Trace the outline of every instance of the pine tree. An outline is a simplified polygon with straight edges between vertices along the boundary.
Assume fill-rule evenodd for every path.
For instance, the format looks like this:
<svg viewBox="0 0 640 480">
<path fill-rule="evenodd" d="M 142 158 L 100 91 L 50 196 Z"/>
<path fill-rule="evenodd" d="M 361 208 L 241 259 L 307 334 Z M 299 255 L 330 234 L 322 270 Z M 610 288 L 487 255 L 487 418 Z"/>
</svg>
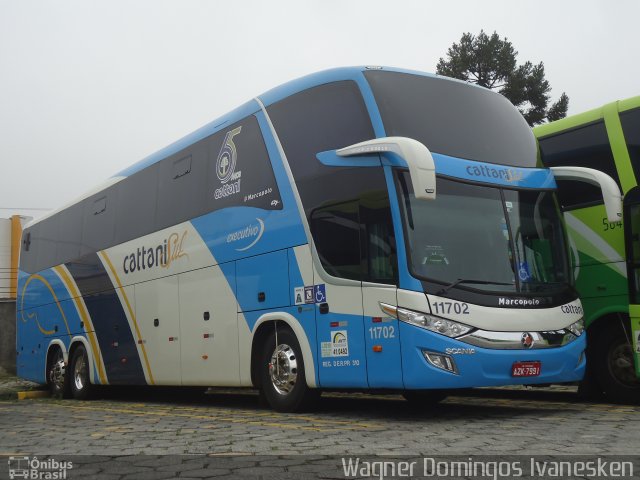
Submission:
<svg viewBox="0 0 640 480">
<path fill-rule="evenodd" d="M 528 61 L 521 65 L 517 64 L 517 52 L 507 38 L 501 39 L 496 31 L 489 37 L 482 29 L 477 36 L 464 32 L 459 43 L 455 43 L 447 50 L 447 59 L 440 58 L 436 70 L 438 74 L 464 80 L 499 92 L 511 101 L 520 111 L 531 126 L 547 121 L 552 121 L 566 116 L 570 98 L 563 92 L 558 101 L 549 106 L 551 86 L 545 76 L 543 61 L 536 65 Z"/>
</svg>

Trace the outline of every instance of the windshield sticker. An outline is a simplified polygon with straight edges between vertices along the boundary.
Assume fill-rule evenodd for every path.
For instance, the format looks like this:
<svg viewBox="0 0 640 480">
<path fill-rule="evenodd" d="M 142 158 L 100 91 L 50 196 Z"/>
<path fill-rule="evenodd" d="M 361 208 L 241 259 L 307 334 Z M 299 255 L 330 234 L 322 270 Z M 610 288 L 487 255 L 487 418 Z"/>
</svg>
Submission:
<svg viewBox="0 0 640 480">
<path fill-rule="evenodd" d="M 513 203 L 509 201 L 505 201 L 505 204 L 507 208 L 507 212 L 510 213 L 512 212 L 513 207 Z"/>
<path fill-rule="evenodd" d="M 531 275 L 528 262 L 524 261 L 526 262 L 518 262 L 518 272 L 519 278 L 522 282 L 526 282 L 530 280 L 531 279 Z"/>
<path fill-rule="evenodd" d="M 500 226 L 504 237 L 507 242 L 509 239 L 509 232 L 507 224 L 505 219 L 503 218 L 502 217 Z"/>
<path fill-rule="evenodd" d="M 446 255 L 443 247 L 438 245 L 426 245 L 424 248 L 424 256 L 422 262 L 423 265 L 449 265 L 449 261 Z"/>
</svg>

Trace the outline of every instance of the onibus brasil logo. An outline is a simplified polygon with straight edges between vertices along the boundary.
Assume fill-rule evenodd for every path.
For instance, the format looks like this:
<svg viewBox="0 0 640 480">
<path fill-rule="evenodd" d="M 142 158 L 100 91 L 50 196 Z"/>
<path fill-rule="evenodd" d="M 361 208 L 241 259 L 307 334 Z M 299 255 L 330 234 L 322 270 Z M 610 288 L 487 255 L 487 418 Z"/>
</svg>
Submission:
<svg viewBox="0 0 640 480">
<path fill-rule="evenodd" d="M 8 460 L 9 477 L 11 480 L 16 479 L 60 480 L 68 479 L 68 470 L 73 469 L 73 462 L 69 461 L 61 461 L 51 458 L 40 460 L 36 457 L 31 458 L 27 456 L 21 457 L 10 456 Z"/>
<path fill-rule="evenodd" d="M 216 160 L 216 173 L 218 178 L 223 185 L 214 191 L 214 198 L 218 199 L 239 193 L 240 189 L 241 171 L 235 171 L 237 162 L 237 149 L 233 138 L 241 132 L 242 126 L 227 132 L 224 139 L 223 144 Z"/>
</svg>

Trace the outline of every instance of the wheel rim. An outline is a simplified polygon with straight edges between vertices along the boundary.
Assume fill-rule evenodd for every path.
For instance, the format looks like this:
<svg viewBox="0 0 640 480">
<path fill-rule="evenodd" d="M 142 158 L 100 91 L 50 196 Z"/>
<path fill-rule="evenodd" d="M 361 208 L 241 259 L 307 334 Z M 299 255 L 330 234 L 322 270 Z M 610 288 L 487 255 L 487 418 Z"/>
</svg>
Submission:
<svg viewBox="0 0 640 480">
<path fill-rule="evenodd" d="M 640 386 L 634 370 L 634 364 L 632 347 L 625 342 L 617 345 L 609 351 L 608 360 L 609 369 L 613 378 L 620 384 L 630 387 L 636 387 Z"/>
<path fill-rule="evenodd" d="M 84 386 L 86 371 L 86 364 L 85 359 L 83 354 L 75 363 L 74 368 L 74 381 L 76 390 L 82 390 Z"/>
<path fill-rule="evenodd" d="M 49 379 L 50 383 L 56 391 L 61 391 L 64 386 L 65 368 L 65 364 L 62 355 L 58 355 L 53 362 L 50 371 L 49 375 Z"/>
<path fill-rule="evenodd" d="M 297 362 L 295 353 L 289 345 L 282 344 L 277 346 L 272 355 L 269 365 L 269 372 L 271 381 L 274 388 L 280 395 L 286 395 L 290 393 L 295 386 L 297 379 Z"/>
</svg>

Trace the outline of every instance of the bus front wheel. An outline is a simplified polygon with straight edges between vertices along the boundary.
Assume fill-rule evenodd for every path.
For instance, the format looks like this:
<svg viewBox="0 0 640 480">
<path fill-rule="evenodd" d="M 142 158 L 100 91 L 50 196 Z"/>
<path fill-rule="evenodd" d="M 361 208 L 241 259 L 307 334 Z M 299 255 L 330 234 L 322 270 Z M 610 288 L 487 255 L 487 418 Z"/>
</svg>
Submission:
<svg viewBox="0 0 640 480">
<path fill-rule="evenodd" d="M 319 393 L 307 386 L 304 367 L 304 362 L 298 340 L 293 332 L 288 328 L 279 328 L 276 333 L 275 329 L 268 335 L 263 345 L 260 366 L 260 384 L 263 395 L 269 405 L 275 410 L 282 412 L 292 412 L 306 410 L 312 407 Z"/>
<path fill-rule="evenodd" d="M 611 328 L 601 332 L 596 349 L 596 372 L 597 378 L 607 398 L 611 401 L 623 403 L 638 403 L 640 399 L 640 381 L 635 374 L 632 345 L 623 328 Z"/>
<path fill-rule="evenodd" d="M 84 400 L 90 398 L 91 388 L 88 357 L 84 346 L 79 345 L 74 351 L 70 361 L 67 373 L 70 377 L 69 378 L 70 389 L 72 397 L 78 400 Z"/>
</svg>

